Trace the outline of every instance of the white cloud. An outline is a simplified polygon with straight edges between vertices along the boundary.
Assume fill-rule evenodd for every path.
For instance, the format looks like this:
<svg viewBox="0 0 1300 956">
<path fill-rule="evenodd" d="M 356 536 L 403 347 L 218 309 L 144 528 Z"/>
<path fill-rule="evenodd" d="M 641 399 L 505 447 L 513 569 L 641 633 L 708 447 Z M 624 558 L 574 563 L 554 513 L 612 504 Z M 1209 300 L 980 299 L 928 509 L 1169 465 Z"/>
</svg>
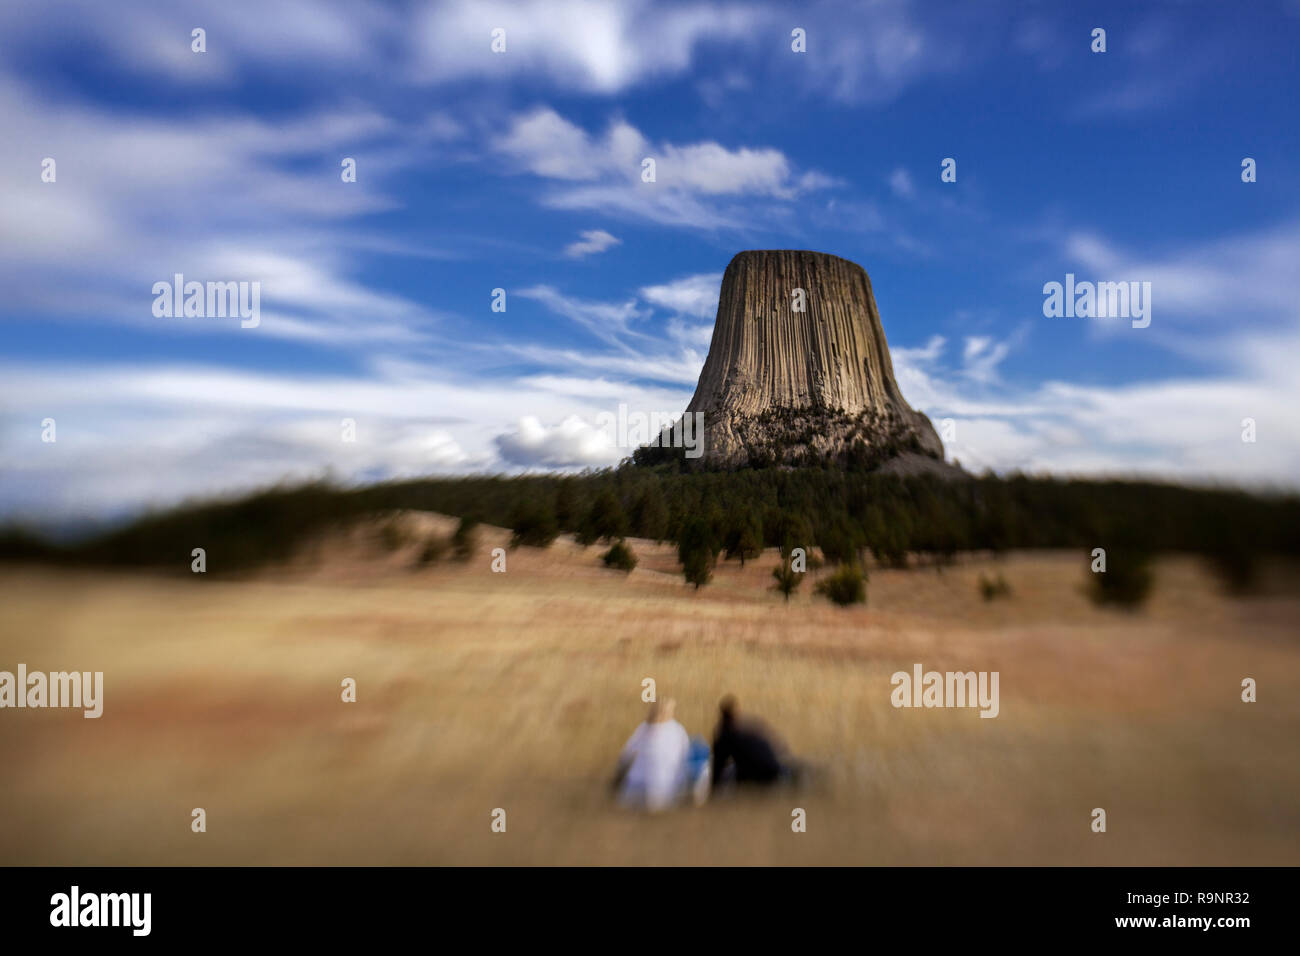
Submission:
<svg viewBox="0 0 1300 956">
<path fill-rule="evenodd" d="M 793 198 L 803 189 L 823 188 L 832 181 L 829 177 L 818 177 L 792 182 L 790 163 L 780 151 L 769 148 L 728 150 L 714 141 L 686 146 L 662 145 L 656 158 L 658 182 L 662 182 L 672 188 L 709 195 L 730 195 L 747 194 Z"/>
<path fill-rule="evenodd" d="M 184 84 L 228 84 L 249 67 L 291 63 L 308 64 L 314 70 L 351 70 L 374 62 L 388 37 L 401 35 L 400 19 L 390 6 L 371 0 L 288 0 L 259 7 L 256 16 L 224 0 L 188 0 L 183 23 L 164 5 L 126 0 L 108 6 L 93 0 L 61 0 L 39 7 L 21 4 L 0 5 L 0 46 L 41 47 L 57 44 L 74 45 L 74 49 L 91 50 L 119 68 Z M 201 25 L 208 33 L 208 53 L 192 53 L 190 29 Z"/>
<path fill-rule="evenodd" d="M 929 338 L 924 346 L 911 348 L 903 347 L 897 347 L 891 348 L 891 356 L 896 366 L 900 363 L 914 365 L 928 365 L 934 362 L 939 358 L 946 343 L 945 337 L 938 335 L 934 335 Z"/>
<path fill-rule="evenodd" d="M 962 373 L 967 377 L 981 383 L 989 384 L 997 379 L 997 368 L 1023 335 L 1018 333 L 1006 340 L 995 342 L 990 336 L 970 336 L 965 339 Z"/>
<path fill-rule="evenodd" d="M 642 322 L 651 316 L 651 310 L 639 307 L 636 298 L 617 302 L 579 299 L 545 285 L 522 289 L 516 294 L 542 303 L 551 310 L 570 319 L 616 350 L 611 352 L 593 352 L 510 343 L 499 347 L 505 352 L 542 365 L 571 372 L 590 369 L 629 376 L 641 380 L 695 385 L 712 335 L 713 324 L 689 320 L 714 316 L 721 273 L 710 273 L 683 277 L 669 282 L 641 288 L 639 298 L 672 314 L 662 328 L 671 344 L 665 348 L 662 336 L 656 336 L 651 328 L 634 328 L 632 322 Z"/>
<path fill-rule="evenodd" d="M 611 399 L 622 399 L 629 393 L 627 383 L 603 378 L 592 379 L 583 377 L 549 374 L 530 375 L 519 380 L 519 384 L 558 394 L 588 398 Z"/>
<path fill-rule="evenodd" d="M 545 205 L 563 209 L 592 210 L 671 225 L 705 228 L 736 228 L 751 218 L 754 198 L 781 203 L 811 191 L 827 188 L 836 181 L 814 170 L 796 174 L 787 156 L 774 148 L 727 148 L 713 141 L 691 144 L 653 143 L 623 119 L 612 122 L 601 137 L 594 137 L 548 108 L 515 117 L 509 129 L 493 145 L 519 170 L 559 184 L 541 198 Z M 643 182 L 643 160 L 655 161 L 655 181 Z M 741 206 L 734 203 L 743 197 L 750 201 Z"/>
<path fill-rule="evenodd" d="M 991 340 L 985 336 L 972 336 L 966 338 L 963 354 L 963 359 L 968 362 L 985 352 L 989 345 Z"/>
<path fill-rule="evenodd" d="M 722 273 L 706 273 L 687 276 L 661 284 L 643 287 L 639 293 L 646 301 L 676 313 L 702 319 L 713 318 L 717 309 Z"/>
<path fill-rule="evenodd" d="M 532 82 L 600 94 L 613 94 L 639 83 L 683 73 L 691 67 L 697 45 L 706 40 L 742 40 L 751 36 L 757 13 L 741 5 L 708 3 L 656 4 L 641 0 L 608 3 L 601 0 L 518 0 L 508 3 L 491 0 L 455 0 L 421 6 L 411 29 L 415 40 L 410 75 L 418 82 L 437 83 L 469 77 L 488 80 L 522 75 Z M 505 29 L 506 53 L 490 53 L 491 33 L 496 28 Z"/>
<path fill-rule="evenodd" d="M 0 448 L 1 516 L 66 521 L 173 504 L 188 497 L 240 492 L 286 480 L 304 480 L 327 474 L 348 482 L 554 464 L 558 467 L 614 464 L 631 450 L 614 448 L 612 437 L 585 423 L 616 412 L 620 404 L 670 413 L 684 408 L 690 391 L 618 381 L 601 354 L 550 355 L 556 368 L 600 369 L 603 375 L 539 374 L 516 379 L 465 373 L 464 368 L 429 368 L 407 361 L 374 362 L 356 374 L 301 374 L 235 370 L 212 365 L 33 363 L 0 366 Z M 58 442 L 42 443 L 39 423 L 47 416 L 57 420 Z M 530 416 L 538 422 L 569 422 L 552 428 L 520 428 L 519 419 Z M 344 418 L 356 421 L 356 442 L 342 441 Z M 630 377 L 646 372 L 630 355 L 623 363 Z M 508 435 L 504 449 L 494 438 Z"/>
<path fill-rule="evenodd" d="M 1033 386 L 990 385 L 942 367 L 919 368 L 895 355 L 896 374 L 904 396 L 937 422 L 951 417 L 956 425 L 956 439 L 944 442 L 947 454 L 972 470 L 1047 472 L 1059 475 L 1080 474 L 1140 475 L 1152 478 L 1295 486 L 1294 474 L 1300 467 L 1300 428 L 1289 413 L 1284 382 L 1231 374 L 1203 379 L 1170 378 L 1151 382 L 1104 386 L 1050 382 Z M 1241 419 L 1255 417 L 1263 436 L 1255 445 L 1241 442 Z"/>
<path fill-rule="evenodd" d="M 483 466 L 492 459 L 481 438 L 444 412 L 479 417 L 491 414 L 491 403 L 471 388 L 438 382 L 366 377 L 272 375 L 202 366 L 84 366 L 62 364 L 6 368 L 0 386 L 0 401 L 14 416 L 4 423 L 6 511 L 64 518 L 102 515 L 118 509 L 173 503 L 188 495 L 243 491 L 287 479 L 302 480 L 330 472 L 346 480 L 378 480 Z M 23 423 L 40 410 L 57 421 L 58 442 L 47 446 Z M 343 419 L 356 421 L 356 442 L 343 441 Z M 478 449 L 467 453 L 465 439 Z"/>
<path fill-rule="evenodd" d="M 273 124 L 242 117 L 187 116 L 174 120 L 111 113 L 35 95 L 0 74 L 0 115 L 5 116 L 6 132 L 0 139 L 0 167 L 16 169 L 32 164 L 31 157 L 51 156 L 57 162 L 58 181 L 44 184 L 36 175 L 0 178 L 0 274 L 13 308 L 198 332 L 223 332 L 221 323 L 157 319 L 152 316 L 152 285 L 179 272 L 199 281 L 260 281 L 263 326 L 243 332 L 345 345 L 361 340 L 411 341 L 437 322 L 436 313 L 400 296 L 369 289 L 348 275 L 357 266 L 343 250 L 358 238 L 341 225 L 357 216 L 392 208 L 394 201 L 363 183 L 398 161 L 396 152 L 360 158 L 361 180 L 346 187 L 322 189 L 318 175 L 296 168 L 305 156 L 337 167 L 342 148 L 384 141 L 398 131 L 388 119 L 367 109 L 304 113 Z"/>
<path fill-rule="evenodd" d="M 1296 302 L 1292 273 L 1300 256 L 1300 224 L 1289 223 L 1267 231 L 1226 237 L 1185 247 L 1160 256 L 1124 249 L 1088 231 L 1070 233 L 1064 242 L 1064 255 L 1096 273 L 1076 278 L 1106 281 L 1148 281 L 1152 282 L 1153 326 L 1172 311 L 1184 316 L 1221 322 L 1244 309 L 1264 315 L 1293 316 Z"/>
<path fill-rule="evenodd" d="M 952 70 L 960 63 L 966 38 L 962 34 L 964 18 L 959 7 L 948 11 L 940 23 L 949 26 L 943 34 L 921 25 L 913 16 L 913 5 L 906 0 L 876 0 L 869 8 L 870 29 L 842 29 L 842 24 L 863 9 L 852 3 L 818 3 L 809 9 L 808 58 L 816 57 L 820 69 L 803 79 L 809 91 L 822 92 L 840 101 L 881 103 L 894 98 L 902 89 L 927 74 Z"/>
<path fill-rule="evenodd" d="M 1118 70 L 1108 70 L 1098 83 L 1085 85 L 1085 98 L 1069 112 L 1074 119 L 1111 121 L 1131 118 L 1168 107 L 1223 70 L 1229 69 L 1232 58 L 1228 51 L 1237 41 L 1232 37 L 1195 30 L 1177 33 L 1171 29 L 1173 22 L 1153 16 L 1144 22 L 1135 22 L 1122 31 L 1111 30 L 1107 39 Z M 1147 65 L 1159 61 L 1162 68 L 1153 72 Z"/>
<path fill-rule="evenodd" d="M 585 466 L 603 466 L 615 463 L 623 455 L 605 431 L 591 425 L 577 415 L 567 417 L 555 427 L 547 428 L 534 416 L 523 416 L 513 431 L 497 436 L 495 442 L 502 458 L 509 463 L 526 467 L 559 468 Z"/>
<path fill-rule="evenodd" d="M 624 123 L 612 124 L 603 143 L 594 143 L 585 130 L 567 121 L 552 110 L 543 108 L 526 115 L 516 116 L 507 133 L 496 141 L 496 148 L 513 159 L 524 169 L 544 178 L 579 181 L 593 180 L 621 165 L 635 164 L 638 170 L 644 141 L 633 128 Z"/>
<path fill-rule="evenodd" d="M 714 324 L 688 324 L 675 317 L 667 323 L 665 330 L 671 339 L 688 347 L 704 349 L 710 345 L 714 329 Z"/>
<path fill-rule="evenodd" d="M 947 453 L 969 468 L 1080 474 L 1138 475 L 1157 478 L 1295 487 L 1300 467 L 1300 419 L 1293 414 L 1292 397 L 1300 392 L 1300 370 L 1292 358 L 1300 352 L 1300 308 L 1275 309 L 1285 278 L 1247 260 L 1253 256 L 1276 267 L 1294 242 L 1293 230 L 1284 229 L 1236 240 L 1246 251 L 1240 261 L 1228 247 L 1195 245 L 1136 266 L 1109 243 L 1096 237 L 1073 237 L 1069 247 L 1076 257 L 1116 279 L 1154 277 L 1155 289 L 1165 288 L 1167 337 L 1150 341 L 1216 362 L 1220 370 L 1197 377 L 1173 375 L 1113 385 L 1081 384 L 1058 380 L 1023 386 L 999 381 L 996 368 L 1025 333 L 1024 326 L 1000 341 L 986 334 L 965 338 L 957 369 L 944 362 L 944 339 L 933 336 L 925 347 L 893 349 L 896 376 L 907 400 L 936 419 L 951 418 L 956 422 L 956 440 L 945 442 Z M 1185 320 L 1211 314 L 1217 302 L 1236 301 L 1238 315 L 1270 316 L 1269 322 L 1236 327 Z M 1242 419 L 1255 419 L 1259 437 L 1253 444 L 1241 441 Z M 1228 261 L 1215 261 L 1221 251 Z"/>
<path fill-rule="evenodd" d="M 621 337 L 629 332 L 629 323 L 643 314 L 637 309 L 635 300 L 613 303 L 580 299 L 564 295 L 549 285 L 539 285 L 519 290 L 515 295 L 540 302 L 551 310 L 570 319 L 606 342 L 617 344 L 621 342 Z"/>
<path fill-rule="evenodd" d="M 682 347 L 675 353 L 648 353 L 625 350 L 619 353 L 601 352 L 588 352 L 575 349 L 561 349 L 532 345 L 516 345 L 506 344 L 496 350 L 539 364 L 573 370 L 589 370 L 620 374 L 633 378 L 673 384 L 695 386 L 706 358 L 699 350 L 689 347 Z"/>
<path fill-rule="evenodd" d="M 901 167 L 894 170 L 889 177 L 889 184 L 892 191 L 901 198 L 910 198 L 915 194 L 915 190 L 911 175 L 906 169 Z"/>
<path fill-rule="evenodd" d="M 186 22 L 180 24 L 166 7 L 146 0 L 120 0 L 108 6 L 95 0 L 52 0 L 44 5 L 0 4 L 0 54 L 83 50 L 116 68 L 190 87 L 230 87 L 275 68 L 347 77 L 380 76 L 397 85 L 484 84 L 518 82 L 562 91 L 611 96 L 641 86 L 692 75 L 706 103 L 752 84 L 747 72 L 779 71 L 781 83 L 846 102 L 884 103 L 927 75 L 950 72 L 995 48 L 999 18 L 957 6 L 923 24 L 910 0 L 874 0 L 868 5 L 822 0 L 800 9 L 798 23 L 809 31 L 807 61 L 817 69 L 795 70 L 772 53 L 789 45 L 791 10 L 777 3 L 628 0 L 435 0 L 417 4 L 392 4 L 374 0 L 283 0 L 251 16 L 224 0 L 189 0 Z M 190 24 L 202 24 L 208 33 L 208 53 L 196 54 L 190 50 Z M 505 29 L 506 53 L 491 52 L 492 30 Z M 844 29 L 855 20 L 863 29 Z"/>
<path fill-rule="evenodd" d="M 603 230 L 588 230 L 581 232 L 581 239 L 572 243 L 565 247 L 564 254 L 570 258 L 581 258 L 588 255 L 601 253 L 621 243 L 620 239 Z"/>
</svg>

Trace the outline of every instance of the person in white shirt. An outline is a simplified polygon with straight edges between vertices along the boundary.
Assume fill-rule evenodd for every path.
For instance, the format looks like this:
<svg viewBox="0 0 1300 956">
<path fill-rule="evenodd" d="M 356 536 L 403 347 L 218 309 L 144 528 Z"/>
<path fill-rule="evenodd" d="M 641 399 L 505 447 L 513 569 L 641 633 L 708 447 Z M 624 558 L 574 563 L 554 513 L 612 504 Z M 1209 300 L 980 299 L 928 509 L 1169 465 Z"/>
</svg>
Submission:
<svg viewBox="0 0 1300 956">
<path fill-rule="evenodd" d="M 623 749 L 615 779 L 620 802 L 625 805 L 655 812 L 667 809 L 677 803 L 684 794 L 691 751 L 691 741 L 684 727 L 674 719 L 675 702 L 670 697 L 651 705 L 646 721 L 638 726 Z"/>
</svg>

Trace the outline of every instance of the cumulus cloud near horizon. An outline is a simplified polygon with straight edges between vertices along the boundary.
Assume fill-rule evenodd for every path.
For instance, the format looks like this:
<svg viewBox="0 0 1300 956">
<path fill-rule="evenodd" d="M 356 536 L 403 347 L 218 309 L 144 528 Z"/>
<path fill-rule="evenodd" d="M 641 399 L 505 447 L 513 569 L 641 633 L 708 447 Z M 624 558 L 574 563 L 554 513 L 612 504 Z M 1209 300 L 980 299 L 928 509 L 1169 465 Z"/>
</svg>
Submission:
<svg viewBox="0 0 1300 956">
<path fill-rule="evenodd" d="M 605 431 L 590 424 L 577 415 L 570 415 L 554 427 L 547 427 L 535 416 L 528 415 L 520 418 L 514 430 L 496 437 L 494 442 L 502 458 L 509 463 L 526 467 L 546 467 L 555 468 L 604 466 L 616 463 L 623 454 Z"/>
</svg>

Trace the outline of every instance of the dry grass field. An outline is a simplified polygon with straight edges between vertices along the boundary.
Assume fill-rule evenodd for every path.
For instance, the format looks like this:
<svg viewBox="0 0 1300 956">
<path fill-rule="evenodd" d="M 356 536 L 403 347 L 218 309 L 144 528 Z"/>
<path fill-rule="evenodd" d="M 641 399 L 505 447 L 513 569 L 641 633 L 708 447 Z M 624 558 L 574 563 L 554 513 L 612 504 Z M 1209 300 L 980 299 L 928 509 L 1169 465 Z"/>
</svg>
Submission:
<svg viewBox="0 0 1300 956">
<path fill-rule="evenodd" d="M 1300 864 L 1300 597 L 1286 571 L 1275 567 L 1263 596 L 1230 599 L 1193 559 L 1159 561 L 1153 597 L 1138 614 L 1095 608 L 1084 593 L 1084 556 L 1057 552 L 965 557 L 947 569 L 872 570 L 867 606 L 841 610 L 803 586 L 787 606 L 769 587 L 776 557 L 719 564 L 713 583 L 696 593 L 682 583 L 671 546 L 631 540 L 641 563 L 630 576 L 600 566 L 601 546 L 583 550 L 564 537 L 548 549 L 510 551 L 506 574 L 490 573 L 488 548 L 506 543 L 506 532 L 484 527 L 475 559 L 415 568 L 418 541 L 385 551 L 376 527 L 362 527 L 251 578 L 171 577 L 19 567 L 1 568 L 0 669 L 104 671 L 104 717 L 90 721 L 74 710 L 0 710 L 0 864 Z M 678 717 L 692 733 L 710 734 L 718 697 L 730 691 L 825 773 L 813 790 L 736 797 L 648 818 L 615 808 L 605 787 L 618 751 L 642 715 L 641 681 L 648 676 L 678 702 Z M 1000 671 L 1000 716 L 981 720 L 974 709 L 894 709 L 889 676 L 918 662 L 928 670 Z M 977 590 L 979 572 L 997 569 L 1014 589 L 1009 598 L 985 603 Z M 402 521 L 412 536 L 449 533 L 453 523 L 436 515 L 408 514 Z M 1258 703 L 1240 702 L 1240 681 L 1259 681 Z M 357 679 L 358 703 L 340 701 L 342 678 Z M 1108 832 L 1090 832 L 1092 808 L 1107 809 Z M 807 809 L 807 833 L 790 831 L 793 807 Z M 207 810 L 207 833 L 190 832 L 193 807 Z M 492 809 L 507 810 L 507 832 L 490 832 Z"/>
</svg>

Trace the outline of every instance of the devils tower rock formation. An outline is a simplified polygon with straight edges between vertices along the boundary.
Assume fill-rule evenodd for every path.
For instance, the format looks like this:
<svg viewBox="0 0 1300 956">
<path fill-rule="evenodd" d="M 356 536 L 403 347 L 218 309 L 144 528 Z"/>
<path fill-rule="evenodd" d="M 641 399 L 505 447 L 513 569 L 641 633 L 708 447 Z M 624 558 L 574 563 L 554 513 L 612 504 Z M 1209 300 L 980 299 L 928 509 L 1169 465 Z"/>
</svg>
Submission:
<svg viewBox="0 0 1300 956">
<path fill-rule="evenodd" d="M 712 341 L 688 414 L 704 413 L 704 464 L 713 467 L 816 464 L 831 462 L 869 467 L 942 468 L 943 447 L 928 417 L 908 406 L 895 380 L 889 352 L 869 278 L 861 266 L 833 255 L 806 251 L 747 251 L 736 254 L 725 271 Z"/>
</svg>

